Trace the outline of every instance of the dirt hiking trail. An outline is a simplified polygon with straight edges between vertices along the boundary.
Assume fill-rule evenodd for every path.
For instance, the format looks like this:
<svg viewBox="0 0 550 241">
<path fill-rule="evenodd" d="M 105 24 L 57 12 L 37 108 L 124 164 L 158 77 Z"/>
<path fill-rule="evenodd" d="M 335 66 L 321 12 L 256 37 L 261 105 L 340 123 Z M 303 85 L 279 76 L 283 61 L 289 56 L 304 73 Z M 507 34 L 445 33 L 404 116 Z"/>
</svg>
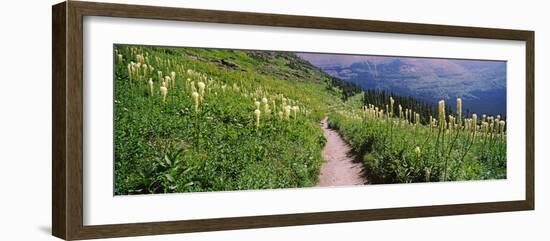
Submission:
<svg viewBox="0 0 550 241">
<path fill-rule="evenodd" d="M 327 142 L 323 151 L 323 156 L 326 161 L 321 167 L 321 171 L 319 179 L 318 187 L 339 186 L 362 185 L 367 183 L 367 180 L 361 176 L 362 168 L 362 164 L 354 162 L 354 156 L 350 154 L 352 150 L 336 131 L 328 128 L 328 120 L 326 118 L 321 121 L 321 125 Z"/>
</svg>

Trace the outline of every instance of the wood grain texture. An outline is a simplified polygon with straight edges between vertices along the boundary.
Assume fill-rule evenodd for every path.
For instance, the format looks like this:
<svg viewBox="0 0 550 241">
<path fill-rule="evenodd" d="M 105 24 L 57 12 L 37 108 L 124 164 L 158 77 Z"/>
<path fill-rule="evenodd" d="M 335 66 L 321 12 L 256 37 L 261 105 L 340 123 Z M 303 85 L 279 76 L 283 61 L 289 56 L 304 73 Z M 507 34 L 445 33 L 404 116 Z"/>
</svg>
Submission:
<svg viewBox="0 0 550 241">
<path fill-rule="evenodd" d="M 534 172 L 535 164 L 534 158 L 535 152 L 535 84 L 534 80 L 535 66 L 535 32 L 530 32 L 525 40 L 526 42 L 526 117 L 526 170 L 526 201 L 529 205 L 530 209 L 534 211 L 535 205 L 535 170 Z"/>
<path fill-rule="evenodd" d="M 534 209 L 534 32 L 530 31 L 426 24 L 392 22 L 284 15 L 204 10 L 70 1 L 53 6 L 52 13 L 52 64 L 52 101 L 53 105 L 52 122 L 52 232 L 55 236 L 69 240 L 193 232 L 317 224 L 452 215 L 528 210 Z M 322 29 L 425 35 L 512 40 L 526 41 L 526 106 L 526 200 L 520 200 L 485 203 L 395 208 L 368 210 L 361 210 L 244 217 L 145 223 L 87 226 L 83 226 L 83 74 L 83 16 L 100 16 L 202 22 Z"/>
<path fill-rule="evenodd" d="M 66 88 L 65 84 L 66 76 L 65 65 L 66 67 L 66 23 L 65 19 L 66 3 L 60 3 L 52 7 L 52 234 L 57 237 L 66 238 L 66 201 L 67 197 L 66 186 L 66 160 L 65 156 L 66 150 L 66 141 L 65 137 L 66 131 L 66 103 L 65 98 Z"/>
</svg>

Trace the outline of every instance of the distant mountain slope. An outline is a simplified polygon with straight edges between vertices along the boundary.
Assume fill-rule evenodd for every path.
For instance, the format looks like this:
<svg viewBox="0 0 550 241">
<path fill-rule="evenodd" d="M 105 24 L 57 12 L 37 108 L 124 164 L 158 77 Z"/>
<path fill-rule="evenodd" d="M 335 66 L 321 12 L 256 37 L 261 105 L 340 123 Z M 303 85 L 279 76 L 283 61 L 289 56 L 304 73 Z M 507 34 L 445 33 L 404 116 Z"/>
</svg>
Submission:
<svg viewBox="0 0 550 241">
<path fill-rule="evenodd" d="M 323 54 L 299 53 L 298 55 L 332 76 L 360 85 L 363 89 L 380 89 L 407 96 L 408 95 L 433 103 L 438 100 L 445 99 L 453 106 L 456 97 L 461 97 L 464 101 L 464 106 L 472 112 L 506 115 L 506 61 L 484 61 L 464 60 L 392 57 Z"/>
</svg>

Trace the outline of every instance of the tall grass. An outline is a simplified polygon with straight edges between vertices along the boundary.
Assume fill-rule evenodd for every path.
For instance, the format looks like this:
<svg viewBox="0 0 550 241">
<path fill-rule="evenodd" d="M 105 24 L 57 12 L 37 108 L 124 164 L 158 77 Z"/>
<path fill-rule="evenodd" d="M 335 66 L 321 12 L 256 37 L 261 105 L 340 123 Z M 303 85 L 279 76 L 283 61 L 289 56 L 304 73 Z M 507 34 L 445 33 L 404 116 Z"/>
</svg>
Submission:
<svg viewBox="0 0 550 241">
<path fill-rule="evenodd" d="M 231 70 L 208 61 L 198 61 L 192 56 L 204 50 L 141 47 L 131 46 L 117 46 L 115 81 L 115 194 L 160 193 L 303 187 L 316 185 L 322 159 L 321 152 L 325 141 L 318 123 L 321 115 L 309 106 L 320 106 L 323 95 L 315 95 L 320 99 L 306 98 L 308 91 L 320 92 L 324 89 L 315 84 L 292 81 L 282 81 L 268 74 L 261 75 L 253 69 L 241 70 Z M 203 55 L 217 57 L 227 53 L 214 50 Z M 270 109 L 283 110 L 286 118 L 282 118 Z M 243 56 L 240 64 L 250 60 Z"/>
<path fill-rule="evenodd" d="M 405 110 L 403 114 L 400 107 L 398 116 L 394 116 L 392 112 L 386 114 L 376 106 L 368 104 L 359 111 L 355 108 L 337 112 L 330 115 L 330 127 L 338 130 L 356 153 L 362 156 L 362 160 L 365 165 L 365 174 L 371 183 L 398 183 L 496 179 L 506 178 L 506 138 L 505 123 L 499 116 L 495 118 L 491 116 L 484 120 L 478 121 L 476 114 L 466 117 L 462 115 L 462 99 L 457 99 L 457 114 L 445 116 L 445 104 L 443 100 L 438 103 L 439 115 L 437 120 L 430 116 L 426 125 L 420 123 L 420 115 L 412 110 Z M 389 105 L 394 106 L 394 99 L 390 97 Z"/>
</svg>

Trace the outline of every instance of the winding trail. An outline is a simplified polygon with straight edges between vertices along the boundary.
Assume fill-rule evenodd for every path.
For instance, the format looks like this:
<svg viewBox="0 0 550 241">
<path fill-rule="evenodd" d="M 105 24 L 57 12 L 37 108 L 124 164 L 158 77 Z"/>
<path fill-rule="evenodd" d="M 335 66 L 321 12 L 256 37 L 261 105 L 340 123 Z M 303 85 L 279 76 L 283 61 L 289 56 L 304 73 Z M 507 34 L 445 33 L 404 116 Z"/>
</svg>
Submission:
<svg viewBox="0 0 550 241">
<path fill-rule="evenodd" d="M 327 142 L 323 151 L 323 157 L 327 162 L 322 165 L 319 180 L 318 187 L 339 186 L 362 185 L 367 183 L 367 180 L 361 175 L 362 169 L 362 164 L 354 162 L 355 156 L 351 155 L 351 149 L 336 131 L 328 128 L 328 120 L 326 118 L 321 121 L 321 125 Z"/>
</svg>

